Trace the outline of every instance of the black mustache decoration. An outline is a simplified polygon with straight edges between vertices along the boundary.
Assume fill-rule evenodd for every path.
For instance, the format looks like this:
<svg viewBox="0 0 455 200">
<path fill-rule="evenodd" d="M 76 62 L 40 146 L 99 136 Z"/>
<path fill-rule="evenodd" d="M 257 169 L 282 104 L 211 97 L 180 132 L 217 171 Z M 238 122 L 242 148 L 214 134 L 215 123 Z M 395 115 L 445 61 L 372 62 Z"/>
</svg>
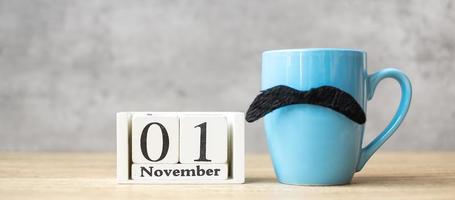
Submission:
<svg viewBox="0 0 455 200">
<path fill-rule="evenodd" d="M 295 104 L 310 104 L 317 105 L 329 108 L 340 113 L 359 124 L 364 124 L 366 121 L 366 117 L 362 108 L 351 95 L 335 87 L 329 86 L 322 86 L 317 88 L 313 88 L 307 91 L 300 91 L 290 87 L 282 85 L 279 85 L 262 91 L 254 100 L 247 111 L 246 118 L 246 122 L 253 122 L 261 118 L 274 110 L 284 106 Z"/>
</svg>

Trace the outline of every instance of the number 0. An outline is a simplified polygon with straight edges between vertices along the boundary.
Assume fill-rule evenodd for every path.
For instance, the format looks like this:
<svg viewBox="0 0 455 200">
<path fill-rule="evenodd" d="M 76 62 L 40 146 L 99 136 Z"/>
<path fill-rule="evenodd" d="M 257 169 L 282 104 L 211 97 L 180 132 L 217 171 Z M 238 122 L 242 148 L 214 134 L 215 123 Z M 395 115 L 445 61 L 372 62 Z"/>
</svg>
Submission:
<svg viewBox="0 0 455 200">
<path fill-rule="evenodd" d="M 140 145 L 143 156 L 148 160 L 153 162 L 157 162 L 165 158 L 169 149 L 169 136 L 167 131 L 165 127 L 161 124 L 157 122 L 153 122 L 148 124 L 144 127 L 144 128 L 141 135 L 140 141 Z M 160 127 L 162 134 L 163 143 L 162 147 L 162 151 L 160 157 L 156 160 L 152 160 L 149 156 L 147 150 L 147 134 L 149 129 L 151 125 L 156 125 Z"/>
</svg>

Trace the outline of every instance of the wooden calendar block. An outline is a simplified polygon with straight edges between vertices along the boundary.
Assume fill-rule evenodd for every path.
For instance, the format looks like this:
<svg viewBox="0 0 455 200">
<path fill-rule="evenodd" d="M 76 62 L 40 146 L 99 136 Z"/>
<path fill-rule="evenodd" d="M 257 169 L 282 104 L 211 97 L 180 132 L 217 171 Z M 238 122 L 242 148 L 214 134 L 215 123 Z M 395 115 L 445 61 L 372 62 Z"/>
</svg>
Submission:
<svg viewBox="0 0 455 200">
<path fill-rule="evenodd" d="M 228 178 L 228 164 L 132 164 L 132 179 L 135 180 L 195 180 L 224 180 Z"/>
<path fill-rule="evenodd" d="M 221 115 L 184 115 L 180 117 L 180 163 L 227 163 L 228 143 L 228 129 L 226 117 Z"/>
<path fill-rule="evenodd" d="M 132 137 L 131 141 L 132 145 L 132 159 L 133 163 L 177 163 L 179 159 L 179 119 L 177 115 L 172 115 L 146 114 L 140 113 L 142 114 L 134 114 L 132 118 Z"/>
<path fill-rule="evenodd" d="M 244 163 L 245 155 L 244 121 L 245 117 L 243 113 L 237 112 L 118 112 L 117 117 L 117 182 L 123 184 L 215 184 L 244 183 L 245 179 Z M 169 148 L 163 148 L 164 144 L 169 144 Z M 189 151 L 182 150 L 180 155 L 180 146 Z M 179 159 L 183 161 L 188 163 L 179 163 Z M 188 134 L 180 138 L 180 134 Z"/>
</svg>

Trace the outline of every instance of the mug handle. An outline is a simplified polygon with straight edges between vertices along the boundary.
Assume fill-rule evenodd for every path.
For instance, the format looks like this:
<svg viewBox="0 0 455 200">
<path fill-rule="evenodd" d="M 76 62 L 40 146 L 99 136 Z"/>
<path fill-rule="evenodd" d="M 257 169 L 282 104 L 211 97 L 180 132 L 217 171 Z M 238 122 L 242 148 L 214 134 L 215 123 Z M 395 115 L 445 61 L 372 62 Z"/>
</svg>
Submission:
<svg viewBox="0 0 455 200">
<path fill-rule="evenodd" d="M 387 68 L 369 75 L 366 83 L 367 95 L 368 100 L 372 99 L 376 87 L 380 81 L 386 78 L 392 78 L 396 80 L 400 84 L 401 90 L 401 98 L 399 106 L 394 116 L 391 121 L 383 131 L 369 144 L 365 147 L 361 149 L 359 160 L 357 164 L 356 170 L 357 172 L 361 170 L 370 158 L 398 128 L 402 122 L 406 115 L 410 105 L 412 94 L 412 90 L 410 81 L 406 75 L 400 71 L 396 69 L 392 68 Z"/>
</svg>

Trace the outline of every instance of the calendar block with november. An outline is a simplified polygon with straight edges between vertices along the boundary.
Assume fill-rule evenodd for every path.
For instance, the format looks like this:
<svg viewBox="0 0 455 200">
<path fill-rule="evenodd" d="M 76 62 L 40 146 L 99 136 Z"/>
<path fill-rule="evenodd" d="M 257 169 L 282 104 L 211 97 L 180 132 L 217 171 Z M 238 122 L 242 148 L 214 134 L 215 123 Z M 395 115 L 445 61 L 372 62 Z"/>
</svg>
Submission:
<svg viewBox="0 0 455 200">
<path fill-rule="evenodd" d="M 144 164 L 132 164 L 132 179 L 135 180 L 172 180 L 176 181 L 183 180 L 227 180 L 228 178 L 228 168 L 227 164 L 174 164 L 160 164 L 156 165 Z"/>
<path fill-rule="evenodd" d="M 197 184 L 220 183 L 244 183 L 244 114 L 239 112 L 119 112 L 117 116 L 117 179 L 119 183 L 166 184 L 193 183 Z"/>
</svg>

